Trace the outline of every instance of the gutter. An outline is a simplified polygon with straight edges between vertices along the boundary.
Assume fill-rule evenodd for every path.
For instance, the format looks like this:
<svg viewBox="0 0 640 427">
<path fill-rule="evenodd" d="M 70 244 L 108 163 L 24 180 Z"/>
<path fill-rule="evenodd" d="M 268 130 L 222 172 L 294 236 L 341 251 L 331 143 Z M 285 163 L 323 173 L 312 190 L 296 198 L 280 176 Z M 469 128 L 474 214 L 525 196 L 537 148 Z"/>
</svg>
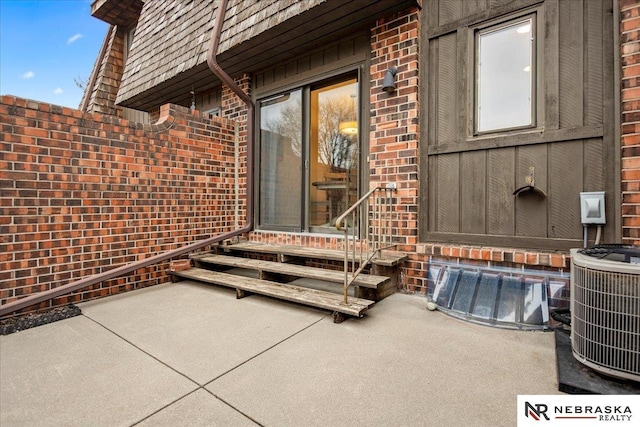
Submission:
<svg viewBox="0 0 640 427">
<path fill-rule="evenodd" d="M 246 209 L 247 215 L 244 227 L 233 231 L 220 234 L 213 237 L 195 242 L 182 247 L 152 256 L 148 258 L 125 265 L 63 285 L 53 289 L 35 294 L 0 306 L 0 318 L 14 312 L 96 284 L 114 278 L 133 272 L 137 270 L 187 253 L 253 231 L 253 185 L 254 167 L 253 150 L 255 107 L 252 100 L 217 63 L 216 56 L 228 1 L 222 0 L 218 7 L 207 58 L 207 62 L 212 72 L 238 96 L 244 101 L 247 107 L 247 176 Z"/>
</svg>

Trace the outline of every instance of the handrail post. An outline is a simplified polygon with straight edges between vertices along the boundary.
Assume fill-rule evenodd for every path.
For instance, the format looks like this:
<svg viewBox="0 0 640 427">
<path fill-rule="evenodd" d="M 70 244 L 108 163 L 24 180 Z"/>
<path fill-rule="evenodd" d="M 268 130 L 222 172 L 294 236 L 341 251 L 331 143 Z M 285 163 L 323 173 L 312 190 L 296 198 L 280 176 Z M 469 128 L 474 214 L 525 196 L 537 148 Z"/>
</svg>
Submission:
<svg viewBox="0 0 640 427">
<path fill-rule="evenodd" d="M 393 240 L 391 236 L 394 215 L 392 192 L 396 190 L 395 182 L 383 187 L 376 187 L 370 190 L 336 219 L 336 229 L 344 232 L 344 278 L 343 291 L 344 303 L 348 305 L 348 289 L 358 276 L 367 266 L 374 256 L 382 250 L 387 241 L 391 244 Z M 356 259 L 356 247 L 359 243 L 359 258 Z M 358 242 L 359 236 L 364 236 L 364 248 L 362 241 Z M 349 260 L 349 247 L 351 243 L 351 260 Z M 373 196 L 373 206 L 370 206 L 370 200 Z M 350 216 L 351 220 L 351 227 L 347 220 Z M 360 263 L 356 269 L 356 260 Z M 351 229 L 351 235 L 349 235 L 349 229 Z M 352 266 L 348 267 L 351 261 Z M 371 218 L 369 217 L 371 209 Z"/>
<path fill-rule="evenodd" d="M 349 252 L 348 237 L 348 233 L 345 228 L 344 234 L 345 238 L 344 239 L 344 276 L 343 291 L 344 303 L 348 305 L 348 294 L 347 296 L 348 288 L 346 285 L 349 281 Z"/>
</svg>

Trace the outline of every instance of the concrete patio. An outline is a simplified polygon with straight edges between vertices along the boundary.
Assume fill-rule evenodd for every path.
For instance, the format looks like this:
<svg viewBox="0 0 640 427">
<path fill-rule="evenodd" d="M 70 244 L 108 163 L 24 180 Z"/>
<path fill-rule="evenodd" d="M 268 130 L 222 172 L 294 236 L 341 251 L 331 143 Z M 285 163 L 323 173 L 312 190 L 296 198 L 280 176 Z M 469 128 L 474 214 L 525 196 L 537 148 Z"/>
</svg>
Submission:
<svg viewBox="0 0 640 427">
<path fill-rule="evenodd" d="M 396 294 L 378 303 L 365 317 L 334 325 L 328 312 L 256 296 L 236 300 L 234 290 L 185 281 L 162 285 L 82 304 L 82 316 L 0 337 L 0 424 L 4 426 L 249 426 L 254 425 L 277 426 L 515 426 L 517 394 L 558 394 L 553 333 L 512 331 L 467 323 L 438 312 L 426 311 L 426 300 L 421 296 Z"/>
</svg>

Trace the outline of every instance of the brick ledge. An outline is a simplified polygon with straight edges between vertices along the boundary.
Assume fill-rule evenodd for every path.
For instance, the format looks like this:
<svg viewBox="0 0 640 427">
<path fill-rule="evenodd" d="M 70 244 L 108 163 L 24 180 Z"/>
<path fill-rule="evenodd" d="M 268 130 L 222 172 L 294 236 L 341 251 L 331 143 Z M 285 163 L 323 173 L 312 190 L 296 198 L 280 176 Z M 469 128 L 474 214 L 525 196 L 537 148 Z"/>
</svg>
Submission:
<svg viewBox="0 0 640 427">
<path fill-rule="evenodd" d="M 488 261 L 512 263 L 534 266 L 540 266 L 558 268 L 570 268 L 570 253 L 560 252 L 530 251 L 519 249 L 491 247 L 482 247 L 461 245 L 420 243 L 415 245 L 415 253 L 419 254 L 450 257 L 480 261 Z"/>
</svg>

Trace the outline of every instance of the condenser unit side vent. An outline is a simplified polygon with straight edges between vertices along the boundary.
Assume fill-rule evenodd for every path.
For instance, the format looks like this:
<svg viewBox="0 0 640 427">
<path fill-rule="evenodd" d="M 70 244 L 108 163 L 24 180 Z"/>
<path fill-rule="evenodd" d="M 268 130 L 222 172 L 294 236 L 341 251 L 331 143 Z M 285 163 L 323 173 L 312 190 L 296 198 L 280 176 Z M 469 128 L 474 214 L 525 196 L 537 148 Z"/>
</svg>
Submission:
<svg viewBox="0 0 640 427">
<path fill-rule="evenodd" d="M 595 370 L 614 377 L 640 381 L 640 265 L 599 259 L 579 253 L 575 248 L 571 253 L 571 324 L 572 352 L 576 359 Z"/>
</svg>

